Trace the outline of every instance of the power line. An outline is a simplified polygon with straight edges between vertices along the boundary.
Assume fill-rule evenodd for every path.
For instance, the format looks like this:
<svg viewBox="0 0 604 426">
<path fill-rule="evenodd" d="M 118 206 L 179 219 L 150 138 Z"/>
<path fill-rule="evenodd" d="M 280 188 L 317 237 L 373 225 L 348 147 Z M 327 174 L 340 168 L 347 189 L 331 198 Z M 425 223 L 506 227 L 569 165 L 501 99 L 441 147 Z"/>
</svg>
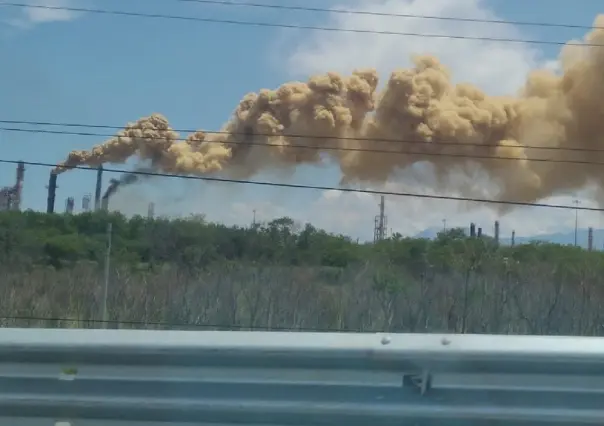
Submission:
<svg viewBox="0 0 604 426">
<path fill-rule="evenodd" d="M 556 23 L 529 21 L 501 20 L 497 19 L 470 18 L 428 15 L 367 11 L 351 9 L 335 9 L 315 7 L 279 5 L 249 2 L 238 2 L 222 0 L 171 0 L 176 2 L 228 6 L 295 11 L 302 11 L 324 13 L 387 17 L 409 18 L 428 20 L 435 20 L 461 22 L 482 23 L 511 25 L 561 28 L 576 29 L 604 29 L 603 27 L 573 24 Z"/>
<path fill-rule="evenodd" d="M 128 174 L 151 177 L 161 177 L 224 183 L 243 184 L 270 187 L 278 187 L 294 189 L 302 189 L 326 191 L 333 191 L 345 193 L 359 193 L 373 195 L 378 195 L 440 200 L 469 202 L 500 205 L 551 208 L 567 210 L 578 210 L 585 211 L 604 212 L 604 208 L 588 207 L 578 207 L 570 205 L 541 203 L 503 200 L 498 200 L 468 197 L 422 194 L 403 192 L 372 190 L 301 184 L 277 183 L 277 182 L 224 178 L 205 176 L 174 174 L 141 170 L 130 171 L 121 169 L 103 168 L 103 171 L 113 173 Z M 21 164 L 32 166 L 38 166 L 56 168 L 56 164 L 41 162 L 33 162 L 29 161 L 0 159 L 0 163 L 9 164 Z M 88 166 L 66 166 L 65 169 L 72 170 L 86 170 L 96 172 L 96 169 Z"/>
<path fill-rule="evenodd" d="M 297 134 L 282 134 L 280 135 L 291 139 L 315 139 L 364 142 L 378 142 L 402 144 L 444 145 L 455 146 L 465 146 L 481 148 L 492 148 L 497 146 L 479 144 L 471 142 L 447 141 L 434 142 L 422 140 L 375 138 L 348 136 L 336 136 Z M 0 124 L 17 124 L 35 126 L 46 126 L 76 128 L 90 128 L 114 130 L 120 131 L 124 130 L 124 126 L 76 123 L 17 120 L 0 120 Z M 521 147 L 526 149 L 559 151 L 604 153 L 604 149 L 577 147 L 562 147 L 556 146 L 552 147 L 540 145 L 522 145 Z M 115 137 L 117 135 L 110 135 L 82 132 L 75 132 L 29 129 L 0 127 L 0 130 L 19 132 L 62 134 L 70 134 L 84 136 Z M 202 130 L 205 134 L 224 135 L 246 136 L 245 132 L 211 131 Z M 172 130 L 179 133 L 193 133 L 199 131 L 199 129 L 189 129 L 177 128 Z M 269 137 L 278 135 L 266 133 L 255 133 L 256 136 Z"/>
<path fill-rule="evenodd" d="M 585 47 L 604 47 L 604 44 L 584 43 L 571 43 L 560 41 L 519 39 L 439 34 L 430 34 L 410 32 L 384 31 L 342 28 L 319 26 L 277 23 L 211 18 L 184 16 L 179 15 L 157 14 L 90 8 L 83 8 L 26 4 L 22 3 L 0 2 L 0 6 L 41 9 L 44 10 L 57 10 L 74 12 L 146 18 L 163 19 L 170 19 L 186 21 L 223 24 L 244 26 L 267 27 L 304 30 L 382 35 L 390 35 L 427 38 L 444 39 L 471 40 L 523 44 L 533 44 L 554 45 L 563 46 L 568 44 Z"/>
<path fill-rule="evenodd" d="M 204 143 L 229 145 L 234 146 L 252 146 L 323 151 L 356 152 L 361 152 L 377 154 L 411 155 L 433 157 L 441 157 L 484 160 L 523 161 L 533 162 L 604 166 L 604 162 L 585 160 L 556 159 L 538 158 L 521 158 L 508 156 L 492 155 L 461 154 L 455 153 L 433 152 L 401 151 L 384 149 L 362 148 L 330 146 L 323 146 L 319 147 L 315 146 L 299 144 L 292 144 L 284 145 L 276 143 L 270 143 L 234 141 L 203 141 Z M 26 133 L 67 135 L 104 137 L 108 138 L 115 137 L 114 135 L 91 132 L 80 132 L 60 130 L 32 129 L 28 129 L 4 127 L 0 127 L 0 131 L 5 131 Z M 166 138 L 150 136 L 142 136 L 136 138 L 146 140 L 163 140 Z M 490 148 L 495 148 L 499 146 L 473 144 L 477 147 Z M 174 141 L 186 141 L 186 138 L 178 138 Z M 340 140 L 334 136 L 333 140 Z M 446 143 L 444 143 L 439 146 L 446 146 Z M 238 133 L 231 133 L 230 134 L 235 135 Z M 258 134 L 255 136 L 264 136 Z"/>
</svg>

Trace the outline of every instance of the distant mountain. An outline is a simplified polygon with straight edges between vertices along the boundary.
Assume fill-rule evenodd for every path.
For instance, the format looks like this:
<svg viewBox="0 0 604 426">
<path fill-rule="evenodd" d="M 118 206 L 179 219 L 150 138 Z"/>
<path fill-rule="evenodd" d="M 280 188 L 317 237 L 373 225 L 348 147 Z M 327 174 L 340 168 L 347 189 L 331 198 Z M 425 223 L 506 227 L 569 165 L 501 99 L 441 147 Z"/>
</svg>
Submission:
<svg viewBox="0 0 604 426">
<path fill-rule="evenodd" d="M 515 244 L 524 244 L 537 241 L 541 241 L 546 242 L 564 245 L 574 245 L 574 229 L 555 233 L 527 236 L 516 236 Z M 442 227 L 430 227 L 415 235 L 415 238 L 423 238 L 432 239 L 436 238 L 437 234 L 442 231 Z M 598 250 L 604 249 L 604 229 L 594 229 L 594 248 Z M 577 230 L 577 241 L 579 246 L 587 248 L 588 244 L 588 230 L 583 228 Z M 511 238 L 502 238 L 501 243 L 508 246 L 511 242 Z"/>
</svg>

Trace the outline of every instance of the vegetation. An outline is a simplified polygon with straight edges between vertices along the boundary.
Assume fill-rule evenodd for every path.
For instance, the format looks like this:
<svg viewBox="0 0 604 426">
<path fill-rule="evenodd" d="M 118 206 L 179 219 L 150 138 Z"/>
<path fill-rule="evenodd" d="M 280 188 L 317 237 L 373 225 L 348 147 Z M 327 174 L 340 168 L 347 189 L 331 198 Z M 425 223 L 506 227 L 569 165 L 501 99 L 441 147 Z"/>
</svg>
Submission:
<svg viewBox="0 0 604 426">
<path fill-rule="evenodd" d="M 102 305 L 107 223 L 113 226 L 108 308 L 112 327 L 183 328 L 201 327 L 222 329 L 241 328 L 435 332 L 604 335 L 604 254 L 573 247 L 539 243 L 514 247 L 499 247 L 491 238 L 469 238 L 460 228 L 443 232 L 434 240 L 412 239 L 396 235 L 377 244 L 364 244 L 283 218 L 250 228 L 232 227 L 208 223 L 200 216 L 180 220 L 129 218 L 116 214 L 49 215 L 31 212 L 0 212 L 0 326 L 97 327 Z"/>
</svg>

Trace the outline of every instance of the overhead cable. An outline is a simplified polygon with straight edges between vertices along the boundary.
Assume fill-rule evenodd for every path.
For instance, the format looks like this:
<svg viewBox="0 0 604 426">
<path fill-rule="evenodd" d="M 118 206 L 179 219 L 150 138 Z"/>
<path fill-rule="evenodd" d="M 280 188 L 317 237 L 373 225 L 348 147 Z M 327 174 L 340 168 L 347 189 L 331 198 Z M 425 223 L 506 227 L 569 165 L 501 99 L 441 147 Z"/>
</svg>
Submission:
<svg viewBox="0 0 604 426">
<path fill-rule="evenodd" d="M 587 165 L 604 166 L 604 162 L 600 162 L 589 160 L 555 159 L 541 158 L 522 158 L 509 156 L 493 155 L 483 155 L 437 152 L 425 152 L 392 150 L 386 149 L 363 148 L 328 146 L 315 146 L 300 144 L 288 144 L 270 143 L 247 141 L 213 141 L 209 140 L 202 143 L 215 144 L 220 144 L 230 146 L 249 146 L 268 147 L 286 149 L 299 149 L 329 151 L 348 152 L 360 152 L 376 154 L 402 155 L 436 157 L 441 157 L 482 160 L 524 161 L 533 162 Z M 109 137 L 117 137 L 114 135 L 91 132 L 37 129 L 28 129 L 5 127 L 0 127 L 0 131 L 18 132 L 22 133 L 53 134 L 81 136 Z M 137 139 L 150 140 L 162 140 L 165 138 L 148 136 L 142 136 Z M 476 147 L 492 148 L 497 148 L 497 146 L 475 144 Z M 433 145 L 439 145 L 440 148 L 448 146 L 446 143 L 433 143 Z M 184 142 L 187 138 L 178 138 L 174 140 Z M 336 136 L 333 140 L 339 140 Z M 405 141 L 398 141 L 404 144 Z"/>
<path fill-rule="evenodd" d="M 299 11 L 353 15 L 405 18 L 459 22 L 482 23 L 522 26 L 546 27 L 576 29 L 604 29 L 604 27 L 561 23 L 554 23 L 538 21 L 525 21 L 459 17 L 415 14 L 407 13 L 385 12 L 380 12 L 369 10 L 364 10 L 333 8 L 326 8 L 302 6 L 296 6 L 280 4 L 272 4 L 249 2 L 239 2 L 223 0 L 167 0 L 170 1 L 188 3 L 194 3 L 206 5 L 213 5 L 268 9 L 292 11 Z"/>
<path fill-rule="evenodd" d="M 92 8 L 40 5 L 8 2 L 0 2 L 0 6 L 65 11 L 73 12 L 134 17 L 152 19 L 169 19 L 185 21 L 259 27 L 270 27 L 288 29 L 366 34 L 445 39 L 485 41 L 507 43 L 553 45 L 563 46 L 568 44 L 585 47 L 604 47 L 603 44 L 580 42 L 572 42 L 549 40 L 539 40 L 475 36 L 444 34 L 405 32 L 351 28 L 342 28 L 322 26 L 291 24 L 228 19 L 150 13 Z"/>
<path fill-rule="evenodd" d="M 450 146 L 461 146 L 493 148 L 493 145 L 486 145 L 469 142 L 465 142 L 442 140 L 436 142 L 424 140 L 380 138 L 375 138 L 347 136 L 309 135 L 307 134 L 287 133 L 282 135 L 290 139 L 314 139 L 319 140 L 323 139 L 330 140 L 364 142 L 374 142 L 400 144 L 408 144 L 431 145 L 438 144 Z M 0 119 L 0 124 L 17 124 L 31 126 L 44 126 L 78 128 L 89 128 L 114 130 L 121 131 L 125 126 L 63 122 L 32 121 L 24 120 L 4 120 Z M 522 145 L 521 148 L 526 149 L 559 151 L 604 153 L 604 148 L 567 147 L 536 145 Z M 114 134 L 110 135 L 84 132 L 53 131 L 44 129 L 29 129 L 5 127 L 0 127 L 0 130 L 19 132 L 70 134 L 88 136 L 113 137 L 118 136 Z M 203 130 L 205 134 L 222 135 L 247 136 L 244 132 L 236 132 Z M 195 133 L 200 129 L 184 128 L 174 128 L 173 131 L 180 133 Z M 264 137 L 278 136 L 278 135 L 259 132 L 254 135 Z"/>
<path fill-rule="evenodd" d="M 134 175 L 153 177 L 161 177 L 212 182 L 272 187 L 278 187 L 294 189 L 301 189 L 350 193 L 404 197 L 424 199 L 470 202 L 487 204 L 548 208 L 578 211 L 587 211 L 604 212 L 604 208 L 542 203 L 505 200 L 498 200 L 473 197 L 422 194 L 406 192 L 339 187 L 275 182 L 254 180 L 225 178 L 221 177 L 192 175 L 173 174 L 156 171 L 140 170 L 128 170 L 108 168 L 103 167 L 103 171 L 111 173 L 124 173 Z M 0 159 L 0 163 L 11 164 L 20 164 L 56 168 L 56 164 L 51 163 L 16 160 Z M 87 166 L 64 166 L 69 170 L 86 170 L 96 172 L 95 168 Z"/>
</svg>

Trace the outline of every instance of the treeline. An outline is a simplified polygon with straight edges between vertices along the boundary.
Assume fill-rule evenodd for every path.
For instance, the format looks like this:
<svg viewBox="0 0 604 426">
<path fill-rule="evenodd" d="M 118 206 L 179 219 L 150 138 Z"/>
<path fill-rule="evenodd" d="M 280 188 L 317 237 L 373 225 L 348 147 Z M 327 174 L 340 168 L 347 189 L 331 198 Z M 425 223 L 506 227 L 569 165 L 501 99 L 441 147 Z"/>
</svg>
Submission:
<svg viewBox="0 0 604 426">
<path fill-rule="evenodd" d="M 333 235 L 309 225 L 297 225 L 288 217 L 251 227 L 230 227 L 209 223 L 199 216 L 176 220 L 127 217 L 112 213 L 94 213 L 75 215 L 4 212 L 0 213 L 0 305 L 4 325 L 99 326 L 103 294 L 108 223 L 113 224 L 108 313 L 115 327 L 154 327 L 267 328 L 343 330 L 440 331 L 458 332 L 604 335 L 604 254 L 570 246 L 537 243 L 512 247 L 499 246 L 490 237 L 470 238 L 461 228 L 442 232 L 435 240 L 404 238 L 398 234 L 377 244 L 359 243 L 345 236 Z"/>
<path fill-rule="evenodd" d="M 344 236 L 336 236 L 315 228 L 310 223 L 299 229 L 290 218 L 275 219 L 269 223 L 248 228 L 227 226 L 206 222 L 202 216 L 171 220 L 163 218 L 151 219 L 139 216 L 128 218 L 118 213 L 95 212 L 75 215 L 61 214 L 49 214 L 27 211 L 25 212 L 0 212 L 0 260 L 4 262 L 52 265 L 57 268 L 71 265 L 78 261 L 103 261 L 106 252 L 108 223 L 112 224 L 112 257 L 121 264 L 174 264 L 184 268 L 200 268 L 218 261 L 250 261 L 276 264 L 301 265 L 345 266 L 359 261 L 363 247 Z"/>
</svg>

